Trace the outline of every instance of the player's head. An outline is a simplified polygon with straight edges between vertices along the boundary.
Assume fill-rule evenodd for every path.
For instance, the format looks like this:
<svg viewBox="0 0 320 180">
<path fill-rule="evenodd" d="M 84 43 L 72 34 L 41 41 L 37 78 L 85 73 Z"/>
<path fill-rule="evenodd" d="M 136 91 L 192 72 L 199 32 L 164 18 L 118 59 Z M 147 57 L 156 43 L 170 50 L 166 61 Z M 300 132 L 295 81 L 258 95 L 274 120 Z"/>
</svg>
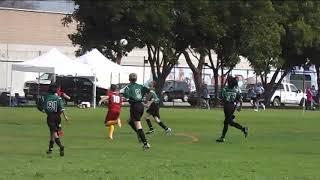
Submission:
<svg viewBox="0 0 320 180">
<path fill-rule="evenodd" d="M 230 75 L 227 79 L 228 86 L 231 88 L 233 88 L 237 86 L 238 86 L 238 82 L 237 79 L 231 76 Z"/>
<path fill-rule="evenodd" d="M 50 84 L 48 89 L 48 93 L 53 94 L 57 92 L 57 85 L 55 84 Z"/>
<path fill-rule="evenodd" d="M 110 91 L 115 92 L 117 90 L 117 86 L 115 84 L 111 84 L 110 89 Z"/>
<path fill-rule="evenodd" d="M 136 73 L 133 73 L 129 74 L 129 79 L 130 83 L 135 83 L 137 80 L 137 74 Z"/>
</svg>

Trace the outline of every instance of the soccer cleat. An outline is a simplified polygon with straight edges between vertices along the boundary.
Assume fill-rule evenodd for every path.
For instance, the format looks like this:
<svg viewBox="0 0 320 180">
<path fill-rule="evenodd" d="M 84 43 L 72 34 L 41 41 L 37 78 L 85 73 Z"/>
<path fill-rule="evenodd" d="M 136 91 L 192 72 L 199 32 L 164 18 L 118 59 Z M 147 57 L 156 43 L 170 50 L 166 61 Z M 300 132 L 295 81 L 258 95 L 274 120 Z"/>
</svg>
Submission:
<svg viewBox="0 0 320 180">
<path fill-rule="evenodd" d="M 52 154 L 52 149 L 50 149 L 45 152 L 48 154 Z"/>
<path fill-rule="evenodd" d="M 150 130 L 146 132 L 146 134 L 150 134 L 154 133 L 155 129 L 150 129 Z"/>
<path fill-rule="evenodd" d="M 246 139 L 248 135 L 248 127 L 245 127 L 243 132 L 245 136 Z"/>
<path fill-rule="evenodd" d="M 143 150 L 145 151 L 149 149 L 151 148 L 149 147 L 151 147 L 149 143 L 147 143 L 143 145 Z"/>
<path fill-rule="evenodd" d="M 60 149 L 60 155 L 61 157 L 64 156 L 64 146 L 61 146 Z"/>
<path fill-rule="evenodd" d="M 254 109 L 255 112 L 258 112 L 258 109 Z"/>
<path fill-rule="evenodd" d="M 165 132 L 167 135 L 171 134 L 172 131 L 171 128 L 167 128 L 165 131 Z"/>
<path fill-rule="evenodd" d="M 221 137 L 215 141 L 219 143 L 225 142 L 225 139 Z"/>
</svg>

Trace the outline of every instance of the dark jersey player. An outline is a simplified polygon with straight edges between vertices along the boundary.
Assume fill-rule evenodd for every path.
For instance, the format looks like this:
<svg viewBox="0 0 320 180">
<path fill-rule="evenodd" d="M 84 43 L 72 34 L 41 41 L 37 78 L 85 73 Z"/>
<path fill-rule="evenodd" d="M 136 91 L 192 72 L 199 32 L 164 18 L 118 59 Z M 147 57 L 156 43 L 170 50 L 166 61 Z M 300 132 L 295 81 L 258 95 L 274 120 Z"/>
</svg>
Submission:
<svg viewBox="0 0 320 180">
<path fill-rule="evenodd" d="M 66 121 L 68 121 L 68 119 L 64 112 L 64 108 L 62 98 L 56 95 L 57 90 L 57 86 L 55 84 L 51 84 L 49 87 L 49 94 L 43 97 L 38 106 L 41 106 L 38 108 L 47 114 L 47 124 L 49 128 L 50 132 L 50 136 L 49 147 L 47 153 L 47 154 L 51 154 L 54 144 L 54 142 L 59 146 L 60 150 L 60 156 L 64 156 L 64 147 L 61 142 L 59 136 L 59 131 L 61 131 L 61 119 L 60 115 L 63 114 Z"/>
<path fill-rule="evenodd" d="M 240 111 L 242 106 L 242 99 L 240 89 L 238 88 L 238 84 L 236 78 L 230 77 L 228 77 L 227 81 L 228 85 L 222 89 L 222 96 L 224 104 L 224 112 L 225 116 L 224 125 L 221 137 L 215 141 L 219 142 L 223 142 L 225 141 L 225 137 L 228 130 L 228 126 L 232 126 L 240 130 L 244 133 L 245 137 L 247 137 L 248 133 L 248 128 L 242 126 L 236 122 L 235 123 L 235 118 L 234 113 L 236 109 L 238 103 L 240 102 L 240 106 L 237 111 Z"/>
<path fill-rule="evenodd" d="M 109 91 L 107 92 L 106 96 L 102 97 L 100 101 L 99 100 L 99 105 L 103 102 L 107 101 L 108 103 L 108 112 L 105 119 L 105 123 L 104 121 L 106 127 L 109 127 L 108 138 L 112 140 L 113 140 L 114 126 L 116 124 L 118 124 L 119 127 L 121 127 L 120 112 L 121 112 L 122 100 L 118 92 L 117 91 L 117 86 L 113 84 L 112 84 Z"/>
<path fill-rule="evenodd" d="M 142 85 L 136 83 L 137 79 L 137 75 L 134 73 L 130 73 L 129 78 L 130 84 L 125 88 L 124 93 L 124 97 L 128 99 L 130 104 L 130 118 L 128 123 L 137 134 L 139 139 L 143 142 L 143 149 L 145 150 L 150 148 L 150 146 L 145 137 L 140 120 L 143 115 L 144 110 L 143 99 L 144 97 L 150 90 L 146 87 Z"/>
<path fill-rule="evenodd" d="M 170 134 L 172 130 L 163 123 L 160 119 L 159 108 L 160 110 L 160 100 L 154 90 L 153 91 L 155 82 L 152 82 L 150 86 L 150 91 L 146 96 L 147 103 L 145 105 L 147 108 L 146 112 L 147 114 L 145 118 L 149 128 L 149 131 L 145 134 L 150 134 L 154 132 L 154 129 L 150 120 L 151 115 L 154 119 L 158 124 L 158 125 L 164 129 L 166 134 Z"/>
</svg>

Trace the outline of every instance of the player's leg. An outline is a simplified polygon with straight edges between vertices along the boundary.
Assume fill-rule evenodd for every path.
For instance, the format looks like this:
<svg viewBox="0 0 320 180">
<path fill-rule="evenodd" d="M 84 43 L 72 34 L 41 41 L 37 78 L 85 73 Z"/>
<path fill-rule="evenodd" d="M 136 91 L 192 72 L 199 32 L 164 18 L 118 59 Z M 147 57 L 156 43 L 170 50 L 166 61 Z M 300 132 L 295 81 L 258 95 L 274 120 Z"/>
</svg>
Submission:
<svg viewBox="0 0 320 180">
<path fill-rule="evenodd" d="M 50 136 L 49 141 L 48 149 L 46 153 L 49 154 L 51 154 L 54 146 L 54 138 L 53 131 L 52 133 L 50 129 L 49 132 L 50 133 L 49 136 Z"/>
<path fill-rule="evenodd" d="M 254 100 L 254 105 L 255 107 L 254 111 L 258 112 L 259 108 L 258 98 L 257 96 Z"/>
<path fill-rule="evenodd" d="M 154 132 L 154 128 L 153 127 L 150 119 L 151 115 L 148 110 L 147 110 L 145 118 L 145 120 L 147 123 L 149 129 L 150 130 L 146 132 L 146 134 L 150 134 Z"/>
<path fill-rule="evenodd" d="M 53 134 L 55 139 L 54 138 L 55 143 L 59 146 L 60 150 L 60 156 L 64 156 L 64 147 L 61 142 L 59 136 L 58 132 L 61 130 L 61 119 L 60 115 L 56 114 L 54 114 L 53 118 L 51 119 L 53 119 L 55 123 L 55 127 L 54 132 Z"/>
<path fill-rule="evenodd" d="M 109 128 L 109 130 L 108 135 L 109 139 L 113 140 L 113 136 L 114 130 L 114 128 L 115 130 L 114 125 L 110 125 Z"/>
<path fill-rule="evenodd" d="M 135 126 L 137 130 L 137 133 L 139 137 L 144 145 L 144 147 L 143 145 L 144 150 L 150 148 L 150 147 L 149 143 L 148 143 L 146 138 L 140 121 L 143 114 L 144 108 L 142 103 L 137 103 L 135 104 L 134 105 L 134 110 L 133 117 L 132 117 L 134 121 Z"/>
<path fill-rule="evenodd" d="M 248 135 L 248 127 L 245 127 L 236 122 L 235 119 L 234 113 L 235 109 L 232 109 L 232 113 L 231 111 L 232 114 L 231 118 L 229 120 L 229 125 L 236 128 L 240 130 L 244 133 L 245 137 L 249 136 Z"/>
<path fill-rule="evenodd" d="M 153 114 L 152 114 L 155 120 L 158 124 L 158 125 L 164 129 L 167 134 L 170 134 L 172 130 L 167 126 L 165 125 L 163 121 L 161 121 L 160 116 L 160 112 L 159 114 L 160 108 L 158 104 L 155 104 Z"/>
<path fill-rule="evenodd" d="M 48 114 L 47 120 L 47 124 L 49 129 L 49 142 L 48 149 L 46 153 L 49 154 L 51 154 L 53 149 L 54 143 L 54 137 L 53 133 L 54 129 L 54 125 L 51 120 L 51 116 L 50 118 Z"/>
<path fill-rule="evenodd" d="M 134 123 L 133 116 L 134 118 L 134 106 L 132 103 L 130 106 L 130 119 L 128 121 L 129 126 L 137 133 L 137 131 L 136 127 Z"/>
<path fill-rule="evenodd" d="M 225 117 L 224 124 L 221 136 L 220 138 L 215 141 L 219 142 L 223 142 L 225 141 L 225 137 L 227 133 L 230 120 L 231 118 L 232 120 L 232 108 L 233 104 L 229 103 L 226 103 L 224 106 L 224 111 Z"/>
</svg>

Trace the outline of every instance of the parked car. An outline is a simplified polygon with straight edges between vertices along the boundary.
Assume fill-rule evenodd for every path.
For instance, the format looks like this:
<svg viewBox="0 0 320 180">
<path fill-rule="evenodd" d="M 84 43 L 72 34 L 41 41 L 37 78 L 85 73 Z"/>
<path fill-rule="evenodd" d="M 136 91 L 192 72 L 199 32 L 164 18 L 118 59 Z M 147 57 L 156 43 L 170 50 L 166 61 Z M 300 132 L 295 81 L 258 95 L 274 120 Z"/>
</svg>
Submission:
<svg viewBox="0 0 320 180">
<path fill-rule="evenodd" d="M 183 81 L 178 81 L 170 80 L 165 82 L 162 94 L 163 101 L 166 102 L 172 101 L 172 100 L 176 99 L 180 99 L 184 102 L 186 102 L 188 99 L 188 95 L 190 94 L 190 90 L 188 85 L 187 82 Z"/>
<path fill-rule="evenodd" d="M 271 101 L 272 105 L 276 107 L 282 105 L 289 104 L 293 104 L 302 106 L 303 105 L 305 100 L 306 100 L 306 94 L 304 93 L 300 90 L 293 84 L 289 83 L 281 83 L 273 95 L 272 94 Z"/>
<path fill-rule="evenodd" d="M 56 78 L 56 82 L 61 85 L 61 89 L 67 94 L 70 96 L 70 100 L 67 101 L 72 102 L 73 102 L 78 105 L 81 101 L 92 102 L 93 90 L 93 82 L 87 78 L 83 77 L 61 76 L 57 76 Z M 42 96 L 47 94 L 50 82 L 40 78 L 40 85 L 37 80 L 33 81 L 29 81 L 25 82 L 24 89 L 25 97 L 29 99 L 30 100 L 37 100 L 38 92 L 40 96 Z M 99 99 L 100 95 L 105 95 L 106 89 L 97 87 L 96 93 L 97 103 Z"/>
</svg>

